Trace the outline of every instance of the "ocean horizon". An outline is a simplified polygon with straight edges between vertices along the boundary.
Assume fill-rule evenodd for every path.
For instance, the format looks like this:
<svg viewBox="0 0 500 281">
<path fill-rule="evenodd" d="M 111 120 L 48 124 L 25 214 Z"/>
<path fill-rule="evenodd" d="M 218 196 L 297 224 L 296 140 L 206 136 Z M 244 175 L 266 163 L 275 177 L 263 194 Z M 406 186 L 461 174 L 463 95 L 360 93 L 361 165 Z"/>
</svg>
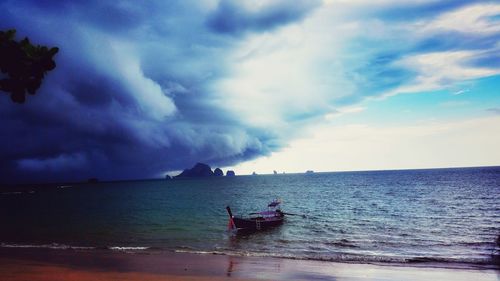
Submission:
<svg viewBox="0 0 500 281">
<path fill-rule="evenodd" d="M 121 179 L 119 178 L 113 179 L 90 177 L 79 180 L 44 181 L 32 182 L 21 182 L 7 183 L 9 182 L 0 183 L 0 189 L 4 189 L 19 186 L 37 185 L 46 186 L 73 184 L 85 184 L 92 180 L 96 180 L 100 183 L 126 182 L 143 181 L 155 181 L 178 180 L 190 180 L 226 177 L 225 173 L 223 176 L 206 177 L 174 178 L 183 171 L 179 171 L 166 173 L 164 175 L 156 177 L 147 177 L 141 178 Z M 298 171 L 289 172 L 285 171 L 280 171 L 276 173 L 271 172 L 257 173 L 254 174 L 250 173 L 235 174 L 234 177 L 241 176 L 239 177 L 250 176 L 271 176 L 290 175 L 313 174 L 340 173 L 353 173 L 376 172 L 403 171 L 436 170 L 459 169 L 496 168 L 500 168 L 500 165 L 480 165 L 476 166 L 461 166 L 439 167 L 407 168 L 370 169 L 348 170 L 316 171 L 317 170 Z M 168 175 L 170 179 L 164 177 Z M 310 171 L 313 173 L 308 173 Z M 225 170 L 229 171 L 230 169 Z"/>
</svg>

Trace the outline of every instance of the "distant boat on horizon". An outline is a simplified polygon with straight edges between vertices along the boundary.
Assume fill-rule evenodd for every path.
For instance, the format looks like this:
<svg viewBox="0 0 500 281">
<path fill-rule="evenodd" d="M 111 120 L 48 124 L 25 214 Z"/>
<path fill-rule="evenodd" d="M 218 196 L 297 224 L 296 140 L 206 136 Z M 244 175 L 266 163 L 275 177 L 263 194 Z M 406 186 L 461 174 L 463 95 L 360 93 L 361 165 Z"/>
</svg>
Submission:
<svg viewBox="0 0 500 281">
<path fill-rule="evenodd" d="M 307 169 L 306 174 L 312 174 L 315 172 L 312 170 L 308 170 Z"/>
</svg>

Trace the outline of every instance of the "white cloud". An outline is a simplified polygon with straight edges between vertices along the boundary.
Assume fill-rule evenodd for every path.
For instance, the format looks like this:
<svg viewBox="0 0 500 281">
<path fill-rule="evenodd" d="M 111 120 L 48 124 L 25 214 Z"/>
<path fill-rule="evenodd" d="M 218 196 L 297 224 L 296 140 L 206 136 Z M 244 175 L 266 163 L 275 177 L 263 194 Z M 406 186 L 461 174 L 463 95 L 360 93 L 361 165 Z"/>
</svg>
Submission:
<svg viewBox="0 0 500 281">
<path fill-rule="evenodd" d="M 255 126 L 278 127 L 287 126 L 286 122 L 290 114 L 302 114 L 310 112 L 328 111 L 332 101 L 338 98 L 351 95 L 355 88 L 346 76 L 339 58 L 347 38 L 355 34 L 360 27 L 350 22 L 346 23 L 337 22 L 332 15 L 339 12 L 334 9 L 319 9 L 303 22 L 293 24 L 271 32 L 248 35 L 230 55 L 227 61 L 229 65 L 228 75 L 213 85 L 213 90 L 223 102 L 226 109 L 237 114 L 244 122 Z"/>
<path fill-rule="evenodd" d="M 477 59 L 492 53 L 498 53 L 500 49 L 498 44 L 488 49 L 466 50 L 433 52 L 407 56 L 394 63 L 395 66 L 401 66 L 417 73 L 417 76 L 413 82 L 387 92 L 384 96 L 390 96 L 400 93 L 430 91 L 437 90 L 445 88 L 454 87 L 456 83 L 500 74 L 500 68 L 496 67 L 484 67 L 474 66 L 471 62 Z M 440 15 L 432 20 L 408 25 L 407 28 L 417 30 L 415 36 L 423 38 L 437 36 L 434 34 L 445 31 L 453 31 L 470 34 L 474 36 L 485 36 L 500 33 L 500 22 L 488 18 L 500 14 L 500 4 L 486 3 L 465 6 Z M 460 94 L 467 92 L 466 90 L 455 93 Z"/>
<path fill-rule="evenodd" d="M 145 115 L 149 115 L 152 119 L 161 120 L 176 113 L 176 108 L 173 102 L 169 97 L 165 95 L 160 85 L 151 79 L 145 76 L 141 68 L 139 59 L 137 54 L 133 54 L 133 48 L 124 43 L 114 42 L 112 48 L 115 57 L 114 62 L 116 65 L 117 74 L 126 86 L 129 93 L 138 103 L 141 107 L 140 109 Z"/>
<path fill-rule="evenodd" d="M 450 88 L 455 88 L 457 84 L 476 79 L 500 74 L 500 68 L 494 66 L 488 67 L 482 67 L 473 64 L 474 60 L 488 57 L 500 51 L 500 44 L 485 48 L 481 46 L 472 50 L 458 50 L 451 48 L 449 50 L 425 52 L 404 56 L 397 61 L 393 62 L 391 66 L 407 69 L 417 74 L 413 80 L 385 92 L 382 97 L 393 96 L 402 93 L 412 93 L 438 90 Z M 396 24 L 392 26 L 383 23 L 383 30 L 389 30 L 402 35 L 395 38 L 400 41 L 418 42 L 430 38 L 437 38 L 444 32 L 459 32 L 474 37 L 480 38 L 500 33 L 500 21 L 489 18 L 500 14 L 500 4 L 492 3 L 481 3 L 464 6 L 444 13 L 432 19 L 427 19 L 416 22 L 408 22 Z M 467 91 L 457 91 L 458 95 Z"/>
<path fill-rule="evenodd" d="M 379 7 L 391 5 L 399 5 L 403 3 L 402 1 L 396 0 L 380 0 L 376 1 L 370 0 L 324 0 L 322 1 L 326 4 L 338 5 L 357 6 L 361 6 L 365 7 L 368 6 L 375 7 Z M 403 2 L 407 5 L 410 4 L 421 4 L 437 2 L 439 0 L 408 0 Z"/>
<path fill-rule="evenodd" d="M 334 103 L 341 99 L 357 101 L 375 96 L 387 97 L 403 93 L 425 92 L 450 88 L 456 88 L 457 84 L 476 79 L 500 74 L 499 67 L 481 67 L 471 64 L 476 59 L 487 57 L 499 51 L 499 46 L 488 49 L 437 51 L 407 55 L 387 65 L 370 65 L 380 54 L 404 52 L 405 48 L 411 48 L 420 41 L 433 36 L 439 31 L 452 28 L 466 32 L 473 32 L 477 29 L 486 28 L 487 32 L 496 32 L 500 25 L 485 18 L 498 12 L 499 4 L 480 4 L 463 7 L 424 22 L 387 22 L 373 17 L 361 18 L 366 5 L 382 8 L 392 5 L 409 5 L 390 1 L 353 1 L 329 0 L 302 22 L 273 31 L 246 37 L 228 57 L 229 73 L 225 78 L 216 82 L 213 88 L 228 110 L 236 113 L 245 123 L 274 128 L 286 128 L 289 113 L 328 112 L 325 118 L 330 119 L 339 112 L 331 112 L 330 108 L 339 106 Z M 395 88 L 379 88 L 378 82 L 388 77 L 371 76 L 372 73 L 382 72 L 387 69 L 405 70 L 416 75 L 412 80 L 405 81 Z M 374 45 L 367 48 L 350 49 L 359 44 L 368 44 L 362 40 L 374 40 Z M 473 27 L 461 23 L 460 16 L 464 16 Z M 411 5 L 437 2 L 416 0 Z M 396 46 L 385 42 L 401 42 Z"/>
<path fill-rule="evenodd" d="M 434 20 L 424 24 L 422 32 L 449 31 L 454 31 L 466 33 L 481 34 L 494 34 L 500 32 L 500 22 L 488 18 L 500 14 L 500 4 L 496 3 L 482 3 L 480 4 L 475 4 L 463 7 L 456 10 L 445 13 L 439 16 Z"/>
<path fill-rule="evenodd" d="M 454 92 L 453 91 L 453 95 L 461 95 L 466 93 L 471 91 L 469 90 L 471 89 L 460 89 L 462 90 L 458 90 Z"/>
<path fill-rule="evenodd" d="M 326 121 L 331 121 L 338 117 L 348 114 L 350 114 L 362 112 L 366 109 L 365 107 L 357 106 L 353 106 L 349 107 L 345 107 L 338 109 L 326 114 L 324 117 Z"/>
<path fill-rule="evenodd" d="M 497 49 L 456 50 L 437 51 L 407 55 L 387 65 L 369 65 L 382 54 L 403 52 L 407 48 L 412 48 L 420 42 L 446 27 L 446 19 L 460 14 L 448 13 L 424 23 L 406 22 L 387 22 L 373 17 L 361 18 L 357 16 L 370 5 L 381 9 L 397 1 L 386 1 L 374 3 L 370 1 L 328 1 L 322 8 L 318 9 L 302 22 L 261 34 L 254 34 L 245 38 L 228 58 L 230 74 L 215 84 L 214 88 L 227 110 L 234 112 L 244 123 L 268 128 L 292 138 L 298 137 L 290 134 L 286 130 L 298 131 L 303 136 L 318 128 L 301 127 L 300 131 L 289 122 L 288 115 L 321 111 L 325 122 L 333 122 L 337 117 L 362 111 L 365 109 L 355 104 L 338 109 L 337 99 L 360 96 L 354 102 L 377 95 L 378 77 L 362 72 L 367 69 L 373 73 L 389 69 L 405 70 L 417 74 L 414 78 L 386 91 L 383 97 L 404 93 L 421 92 L 452 88 L 474 79 L 500 74 L 500 69 L 493 67 L 479 67 L 470 63 L 476 59 L 486 56 Z M 348 132 L 355 134 L 363 132 L 382 138 L 376 130 L 353 128 L 324 127 L 319 131 L 334 131 L 327 138 L 330 144 L 322 146 L 310 141 L 302 147 L 296 148 L 301 140 L 293 142 L 291 146 L 269 158 L 264 158 L 243 165 L 242 171 L 249 172 L 254 169 L 263 172 L 257 165 L 277 168 L 284 163 L 290 167 L 285 170 L 303 171 L 309 167 L 301 159 L 307 159 L 311 149 L 315 147 L 321 151 L 339 151 L 335 146 L 346 147 L 343 143 L 332 141 Z M 376 162 L 366 166 L 362 160 L 358 162 L 347 161 L 345 166 L 320 166 L 319 170 L 370 168 L 377 168 Z M 383 167 L 398 167 L 397 161 L 410 167 L 417 167 L 419 163 L 400 160 L 392 161 L 380 159 L 389 163 Z M 364 40 L 376 42 L 373 46 L 356 49 L 350 49 L 358 44 L 367 44 Z M 464 9 L 465 13 L 491 15 L 481 8 L 479 12 L 473 9 Z M 426 159 L 421 166 L 442 166 L 437 161 Z M 372 153 L 366 143 L 360 143 L 366 156 Z M 310 162 L 312 169 L 313 163 L 332 163 L 322 158 Z M 475 26 L 479 27 L 486 22 L 481 18 Z M 412 4 L 420 4 L 437 1 L 416 1 Z M 300 168 L 294 167 L 294 162 L 304 163 Z M 355 145 L 351 145 L 347 150 L 356 150 Z M 399 137 L 393 133 L 394 144 Z M 384 151 L 383 147 L 376 147 L 377 151 Z M 348 155 L 339 154 L 347 160 Z M 400 42 L 397 46 L 389 42 Z M 462 165 L 470 165 L 465 160 Z M 425 130 L 420 126 L 418 131 Z M 294 148 L 299 152 L 291 152 Z"/>
<path fill-rule="evenodd" d="M 457 83 L 466 81 L 500 74 L 500 68 L 474 66 L 470 62 L 490 51 L 480 51 L 453 51 L 433 52 L 407 56 L 393 63 L 393 65 L 406 68 L 417 73 L 416 78 L 411 82 L 389 91 L 384 95 L 385 97 L 403 93 L 419 92 L 436 90 L 454 87 Z"/>
<path fill-rule="evenodd" d="M 273 170 L 291 172 L 304 172 L 310 169 L 318 171 L 365 170 L 442 167 L 477 166 L 500 165 L 500 151 L 497 146 L 500 141 L 500 131 L 495 129 L 500 126 L 500 116 L 490 117 L 456 121 L 442 122 L 429 121 L 408 126 L 396 126 L 390 127 L 356 124 L 337 126 L 322 126 L 316 130 L 314 135 L 306 139 L 297 140 L 291 143 L 289 147 L 266 158 L 262 158 L 233 167 L 238 174 L 249 174 L 253 171 L 260 173 L 272 173 Z"/>
</svg>

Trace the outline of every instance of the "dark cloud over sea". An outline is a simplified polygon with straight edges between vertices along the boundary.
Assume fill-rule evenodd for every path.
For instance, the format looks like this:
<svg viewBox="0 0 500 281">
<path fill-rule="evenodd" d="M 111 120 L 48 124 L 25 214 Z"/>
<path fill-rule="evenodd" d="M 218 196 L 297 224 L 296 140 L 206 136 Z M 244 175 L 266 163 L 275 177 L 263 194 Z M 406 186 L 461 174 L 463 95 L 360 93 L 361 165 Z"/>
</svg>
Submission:
<svg viewBox="0 0 500 281">
<path fill-rule="evenodd" d="M 272 29 L 302 17 L 311 5 L 300 5 L 300 10 L 287 8 L 284 3 L 272 5 L 271 9 L 248 12 L 242 21 L 230 17 L 236 8 L 243 14 L 244 9 L 228 2 L 210 6 L 196 1 L 149 1 L 145 3 L 133 1 L 110 2 L 102 1 L 1 1 L 0 7 L 3 12 L 0 24 L 1 29 L 17 28 L 18 36 L 28 36 L 34 42 L 59 47 L 62 51 L 56 56 L 57 68 L 48 75 L 37 95 L 29 97 L 25 105 L 12 104 L 6 95 L 0 100 L 2 133 L 0 137 L 0 180 L 4 182 L 83 180 L 90 177 L 109 179 L 156 177 L 167 171 L 183 169 L 198 161 L 207 162 L 213 165 L 228 165 L 269 153 L 281 146 L 280 141 L 270 131 L 241 124 L 237 117 L 221 108 L 205 85 L 224 74 L 225 66 L 221 59 L 234 42 L 219 33 Z M 227 17 L 229 22 L 221 23 Z M 221 24 L 227 29 L 222 31 Z"/>
<path fill-rule="evenodd" d="M 56 1 L 30 0 L 0 1 L 0 30 L 17 29 L 19 39 L 27 35 L 32 42 L 61 48 L 55 59 L 58 67 L 48 74 L 37 94 L 29 97 L 24 105 L 13 104 L 7 95 L 0 95 L 0 182 L 74 181 L 95 177 L 106 180 L 160 177 L 169 171 L 181 170 L 200 161 L 216 166 L 229 166 L 280 150 L 301 133 L 302 128 L 345 106 L 409 85 L 411 89 L 424 89 L 414 82 L 422 70 L 400 62 L 409 54 L 470 50 L 475 52 L 468 61 L 469 67 L 499 67 L 490 58 L 498 58 L 496 44 L 498 37 L 496 30 L 477 35 L 449 29 L 429 30 L 412 37 L 404 20 L 410 18 L 418 24 L 425 18 L 432 20 L 441 13 L 466 6 L 465 2 L 444 1 L 440 6 L 423 3 L 399 4 L 390 9 L 382 5 L 365 8 L 336 1 L 321 13 L 317 12 L 327 4 L 315 0 L 287 1 L 193 1 Z M 349 17 L 341 11 L 341 7 L 361 10 Z M 389 22 L 388 29 L 395 32 L 380 32 L 383 21 Z M 303 24 L 307 26 L 300 32 L 288 27 Z"/>
</svg>

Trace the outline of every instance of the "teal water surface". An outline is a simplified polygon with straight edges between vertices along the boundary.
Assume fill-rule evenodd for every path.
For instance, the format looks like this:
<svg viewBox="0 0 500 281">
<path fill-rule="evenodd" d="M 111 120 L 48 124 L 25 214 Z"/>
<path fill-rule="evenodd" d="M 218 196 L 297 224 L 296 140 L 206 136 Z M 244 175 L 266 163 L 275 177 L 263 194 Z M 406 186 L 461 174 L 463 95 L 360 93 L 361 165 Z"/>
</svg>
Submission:
<svg viewBox="0 0 500 281">
<path fill-rule="evenodd" d="M 0 193 L 0 242 L 2 247 L 77 247 L 121 249 L 165 250 L 242 255 L 254 255 L 355 262 L 457 262 L 471 264 L 494 264 L 498 262 L 498 248 L 494 242 L 500 233 L 500 167 L 479 168 L 327 173 L 226 177 L 220 178 L 162 181 L 139 181 L 56 186 L 39 189 L 35 186 L 22 192 L 5 191 Z M 253 234 L 236 235 L 226 231 L 228 217 L 224 206 L 231 205 L 234 214 L 246 214 L 263 209 L 274 198 L 282 198 L 284 211 L 306 216 L 288 216 L 284 225 L 275 229 Z"/>
</svg>

